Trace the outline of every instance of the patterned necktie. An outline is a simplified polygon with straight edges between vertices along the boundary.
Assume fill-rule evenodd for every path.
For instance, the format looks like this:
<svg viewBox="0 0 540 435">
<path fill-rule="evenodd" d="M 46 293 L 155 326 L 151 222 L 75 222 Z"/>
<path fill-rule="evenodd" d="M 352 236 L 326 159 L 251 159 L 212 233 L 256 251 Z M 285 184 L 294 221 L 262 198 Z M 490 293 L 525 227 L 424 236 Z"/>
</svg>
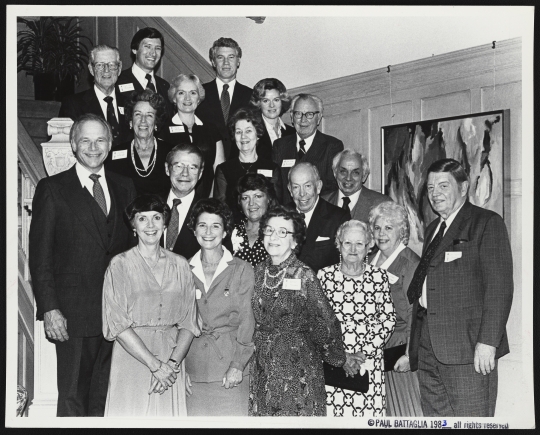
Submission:
<svg viewBox="0 0 540 435">
<path fill-rule="evenodd" d="M 433 239 L 424 253 L 416 270 L 407 292 L 408 299 L 411 304 L 421 297 L 423 285 L 426 277 L 428 268 L 436 250 L 442 240 L 446 226 L 446 223 L 443 221 L 437 234 L 434 239 Z"/>
<path fill-rule="evenodd" d="M 149 89 L 153 91 L 154 92 L 156 92 L 156 89 L 152 81 L 152 77 L 150 74 L 146 74 L 145 78 L 147 79 L 147 84 L 146 89 Z"/>
<path fill-rule="evenodd" d="M 298 160 L 300 160 L 306 153 L 305 146 L 306 142 L 302 139 L 299 143 L 300 149 L 298 150 L 297 159 Z"/>
<path fill-rule="evenodd" d="M 166 245 L 166 249 L 171 250 L 173 249 L 177 239 L 179 230 L 179 218 L 178 205 L 182 203 L 180 199 L 173 199 L 173 202 L 171 218 L 167 230 Z"/>
<path fill-rule="evenodd" d="M 349 197 L 348 196 L 344 196 L 343 199 L 342 209 L 343 209 L 349 212 L 350 214 L 350 209 L 349 205 L 351 201 Z"/>
<path fill-rule="evenodd" d="M 107 104 L 107 112 L 106 110 L 107 118 L 107 122 L 110 124 L 113 136 L 113 141 L 116 143 L 120 132 L 119 129 L 119 124 L 115 115 L 114 107 L 112 103 L 114 99 L 110 96 L 108 96 L 103 99 Z"/>
<path fill-rule="evenodd" d="M 224 84 L 221 96 L 221 106 L 225 122 L 226 124 L 228 119 L 230 107 L 230 96 L 228 92 L 229 85 L 228 84 Z"/>
<path fill-rule="evenodd" d="M 93 194 L 94 198 L 106 216 L 107 216 L 107 209 L 105 197 L 103 189 L 99 181 L 98 181 L 101 176 L 96 174 L 92 174 L 88 177 L 94 182 L 93 190 Z"/>
</svg>

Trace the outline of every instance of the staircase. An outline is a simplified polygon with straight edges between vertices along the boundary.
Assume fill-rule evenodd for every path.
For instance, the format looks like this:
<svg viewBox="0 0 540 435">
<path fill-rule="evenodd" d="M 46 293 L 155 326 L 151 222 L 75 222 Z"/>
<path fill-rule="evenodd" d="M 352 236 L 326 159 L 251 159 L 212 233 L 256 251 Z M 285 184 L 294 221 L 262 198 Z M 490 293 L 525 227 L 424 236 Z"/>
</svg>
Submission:
<svg viewBox="0 0 540 435">
<path fill-rule="evenodd" d="M 49 138 L 47 134 L 47 122 L 58 115 L 61 103 L 54 101 L 38 101 L 22 99 L 18 99 L 18 116 L 19 120 L 32 140 L 36 145 L 39 152 L 41 155 L 41 143 L 47 142 Z"/>
</svg>

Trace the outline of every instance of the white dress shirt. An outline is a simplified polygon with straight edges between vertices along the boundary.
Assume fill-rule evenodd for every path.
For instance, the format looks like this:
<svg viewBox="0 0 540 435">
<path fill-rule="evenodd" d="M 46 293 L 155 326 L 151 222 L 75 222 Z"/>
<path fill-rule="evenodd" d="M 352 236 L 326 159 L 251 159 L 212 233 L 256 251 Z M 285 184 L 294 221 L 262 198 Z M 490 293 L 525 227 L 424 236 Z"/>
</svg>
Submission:
<svg viewBox="0 0 540 435">
<path fill-rule="evenodd" d="M 230 98 L 230 102 L 232 102 L 233 95 L 236 82 L 236 79 L 235 79 L 226 84 L 230 85 L 229 86 L 227 90 L 228 93 Z M 218 99 L 222 100 L 221 99 L 222 91 L 223 91 L 223 87 L 225 83 L 218 77 L 216 77 L 216 81 L 218 92 Z"/>
<path fill-rule="evenodd" d="M 83 188 L 86 187 L 90 194 L 93 196 L 94 181 L 89 176 L 93 174 L 78 162 L 75 165 L 76 172 L 79 179 Z M 98 180 L 103 190 L 106 202 L 107 212 L 108 213 L 110 212 L 111 204 L 111 200 L 105 176 L 104 166 L 96 173 L 101 176 Z"/>
<path fill-rule="evenodd" d="M 167 199 L 167 205 L 171 208 L 171 214 L 173 207 L 173 199 L 181 199 L 181 203 L 177 207 L 178 212 L 179 214 L 179 218 L 178 233 L 180 232 L 188 213 L 194 198 L 195 192 L 194 190 L 184 197 L 183 198 L 179 198 L 174 194 L 171 189 Z M 167 235 L 168 227 L 164 232 L 164 240 L 167 240 Z"/>
<path fill-rule="evenodd" d="M 381 251 L 379 250 L 374 257 L 371 262 L 371 265 L 378 267 L 382 269 L 387 270 L 389 266 L 390 267 L 401 251 L 403 251 L 406 247 L 401 241 L 398 246 L 390 256 L 379 266 L 377 266 L 377 263 L 381 254 Z"/>
<path fill-rule="evenodd" d="M 314 211 L 317 206 L 320 197 L 318 196 L 315 204 L 311 210 L 307 212 L 303 212 L 297 209 L 298 214 L 299 213 L 303 213 L 305 214 L 305 218 L 304 218 L 306 225 L 306 229 L 308 227 Z"/>
<path fill-rule="evenodd" d="M 147 73 L 140 68 L 136 63 L 133 63 L 132 68 L 132 72 L 135 77 L 144 89 L 146 89 L 147 85 L 148 82 L 146 78 L 146 74 L 150 74 L 152 78 L 152 83 L 153 83 L 156 90 L 157 92 L 157 86 L 156 81 L 154 75 L 154 71 Z"/>
<path fill-rule="evenodd" d="M 178 112 L 177 114 L 174 115 L 172 119 L 172 123 L 176 125 L 182 125 L 183 127 L 183 123 L 179 116 Z M 200 126 L 204 124 L 203 123 L 195 114 L 195 124 Z M 185 130 L 186 134 L 187 132 L 190 140 L 190 142 L 193 142 L 192 134 L 187 130 Z"/>
<path fill-rule="evenodd" d="M 352 211 L 358 202 L 361 191 L 361 188 L 360 190 L 353 194 L 349 196 L 350 200 L 349 207 L 352 215 Z M 343 203 L 342 199 L 347 196 L 345 195 L 339 189 L 337 206 L 341 208 L 342 208 L 343 204 Z"/>
<path fill-rule="evenodd" d="M 96 86 L 94 84 L 94 89 L 101 108 L 104 115 L 104 119 L 107 120 L 107 104 L 104 100 L 107 96 Z M 118 109 L 117 105 L 117 101 L 114 87 L 112 92 L 109 96 L 113 98 L 112 104 L 113 104 L 115 115 L 118 122 L 119 120 Z"/>
<path fill-rule="evenodd" d="M 201 249 L 194 255 L 190 261 L 190 265 L 193 266 L 192 272 L 203 284 L 205 293 L 207 293 L 213 282 L 216 277 L 227 268 L 228 264 L 227 263 L 234 259 L 229 250 L 222 246 L 223 252 L 223 256 L 222 256 L 210 283 L 207 285 L 202 264 L 201 255 Z"/>
<path fill-rule="evenodd" d="M 306 153 L 307 153 L 312 144 L 315 135 L 317 131 L 317 129 L 312 135 L 305 139 L 303 139 L 305 142 L 304 148 Z M 300 149 L 300 145 L 299 143 L 302 139 L 297 133 L 297 151 L 301 150 Z"/>
<path fill-rule="evenodd" d="M 267 119 L 263 113 L 262 118 L 263 120 L 267 130 L 272 143 L 273 144 L 275 140 L 281 138 L 282 136 L 282 129 L 285 129 L 285 125 L 282 120 L 281 118 L 277 118 L 279 126 L 277 135 L 275 129 L 274 131 L 274 127 Z"/>
</svg>

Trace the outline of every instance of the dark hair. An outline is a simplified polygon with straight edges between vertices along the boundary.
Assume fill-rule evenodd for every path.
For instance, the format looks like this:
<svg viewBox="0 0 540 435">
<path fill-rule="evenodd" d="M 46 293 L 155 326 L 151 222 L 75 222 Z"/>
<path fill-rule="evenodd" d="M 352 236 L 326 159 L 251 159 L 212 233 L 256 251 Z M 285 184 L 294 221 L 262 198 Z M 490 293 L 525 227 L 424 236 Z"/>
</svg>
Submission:
<svg viewBox="0 0 540 435">
<path fill-rule="evenodd" d="M 209 51 L 209 57 L 212 64 L 216 52 L 219 47 L 227 47 L 235 49 L 237 54 L 237 57 L 240 58 L 242 57 L 242 51 L 240 47 L 236 41 L 231 38 L 221 37 L 215 41 Z"/>
<path fill-rule="evenodd" d="M 187 225 L 190 230 L 195 231 L 198 219 L 201 214 L 204 213 L 214 214 L 221 217 L 225 230 L 229 236 L 231 234 L 234 228 L 234 222 L 232 213 L 228 206 L 223 202 L 214 198 L 200 199 L 194 206 L 189 216 L 189 221 Z"/>
<path fill-rule="evenodd" d="M 306 238 L 306 224 L 300 213 L 288 209 L 281 205 L 278 205 L 269 209 L 261 219 L 259 225 L 259 237 L 262 241 L 264 238 L 263 229 L 267 226 L 269 219 L 275 217 L 280 217 L 292 221 L 294 232 L 293 237 L 297 244 L 294 250 L 295 254 L 299 253 L 302 245 Z"/>
<path fill-rule="evenodd" d="M 468 176 L 465 170 L 461 164 L 457 161 L 453 159 L 440 159 L 431 164 L 427 171 L 427 175 L 433 172 L 435 173 L 448 172 L 453 176 L 456 181 L 460 187 L 463 182 L 468 181 Z"/>
<path fill-rule="evenodd" d="M 137 213 L 143 212 L 154 211 L 161 213 L 163 216 L 165 226 L 167 226 L 169 222 L 171 214 L 171 211 L 165 200 L 164 202 L 159 195 L 151 194 L 142 194 L 144 195 L 137 196 L 126 208 L 124 212 L 125 217 L 130 224 L 132 228 L 134 228 L 133 221 Z"/>
<path fill-rule="evenodd" d="M 274 187 L 270 181 L 262 174 L 248 173 L 239 179 L 236 188 L 236 193 L 238 196 L 238 203 L 241 204 L 240 198 L 243 193 L 247 191 L 254 190 L 259 190 L 264 193 L 265 193 L 269 201 L 268 208 L 269 209 L 278 205 Z"/>
<path fill-rule="evenodd" d="M 155 39 L 160 39 L 162 49 L 161 56 L 163 56 L 165 49 L 164 40 L 163 35 L 156 29 L 151 27 L 143 28 L 136 32 L 131 41 L 131 47 L 130 45 L 131 50 L 138 50 L 141 42 L 146 38 Z"/>
<path fill-rule="evenodd" d="M 247 108 L 240 108 L 229 118 L 228 123 L 228 127 L 231 137 L 234 142 L 236 126 L 236 123 L 243 120 L 248 121 L 252 123 L 256 130 L 257 136 L 259 138 L 263 135 L 264 131 L 263 120 L 262 122 L 261 114 L 256 112 L 251 109 Z"/>
<path fill-rule="evenodd" d="M 166 157 L 166 162 L 169 167 L 171 166 L 174 157 L 177 152 L 186 152 L 191 154 L 195 154 L 199 157 L 201 164 L 201 169 L 204 169 L 204 165 L 205 163 L 204 159 L 204 155 L 200 149 L 197 146 L 190 143 L 182 143 L 173 147 L 169 152 Z"/>
<path fill-rule="evenodd" d="M 133 91 L 125 104 L 126 118 L 130 122 L 132 119 L 133 109 L 138 102 L 148 102 L 153 109 L 156 110 L 156 120 L 155 124 L 158 130 L 168 121 L 168 119 L 165 99 L 159 94 L 149 89 L 145 89 L 142 91 Z"/>
<path fill-rule="evenodd" d="M 113 138 L 112 131 L 110 126 L 107 121 L 100 117 L 94 114 L 90 113 L 85 113 L 76 119 L 70 131 L 69 137 L 70 143 L 75 141 L 75 138 L 82 128 L 83 125 L 87 122 L 94 121 L 99 123 L 106 128 L 108 136 L 109 142 L 111 142 Z"/>
<path fill-rule="evenodd" d="M 254 86 L 252 94 L 250 101 L 250 105 L 254 108 L 260 110 L 261 104 L 261 100 L 265 97 L 266 91 L 273 90 L 277 90 L 282 103 L 281 111 L 279 115 L 281 115 L 289 110 L 291 100 L 289 96 L 286 88 L 283 83 L 279 80 L 275 78 L 266 78 L 261 80 Z"/>
</svg>

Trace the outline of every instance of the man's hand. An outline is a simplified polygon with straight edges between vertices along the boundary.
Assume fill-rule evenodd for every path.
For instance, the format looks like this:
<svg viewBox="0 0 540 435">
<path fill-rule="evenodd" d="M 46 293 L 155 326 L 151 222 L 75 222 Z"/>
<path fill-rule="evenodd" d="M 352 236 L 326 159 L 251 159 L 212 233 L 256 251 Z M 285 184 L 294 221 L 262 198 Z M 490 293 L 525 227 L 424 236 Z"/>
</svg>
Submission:
<svg viewBox="0 0 540 435">
<path fill-rule="evenodd" d="M 496 347 L 478 342 L 475 347 L 474 362 L 475 371 L 484 375 L 488 374 L 495 369 L 495 359 Z"/>
<path fill-rule="evenodd" d="M 44 327 L 47 338 L 54 340 L 61 341 L 59 342 L 67 341 L 69 338 L 67 331 L 67 320 L 62 314 L 59 309 L 55 309 L 44 313 Z"/>
</svg>

